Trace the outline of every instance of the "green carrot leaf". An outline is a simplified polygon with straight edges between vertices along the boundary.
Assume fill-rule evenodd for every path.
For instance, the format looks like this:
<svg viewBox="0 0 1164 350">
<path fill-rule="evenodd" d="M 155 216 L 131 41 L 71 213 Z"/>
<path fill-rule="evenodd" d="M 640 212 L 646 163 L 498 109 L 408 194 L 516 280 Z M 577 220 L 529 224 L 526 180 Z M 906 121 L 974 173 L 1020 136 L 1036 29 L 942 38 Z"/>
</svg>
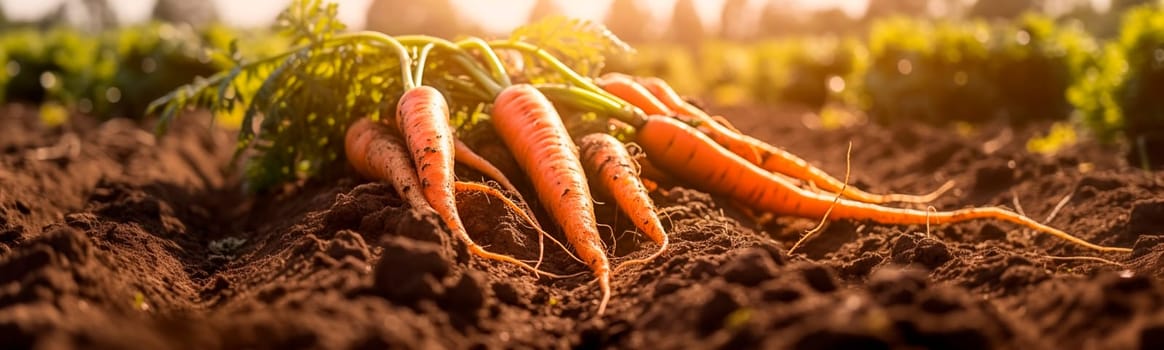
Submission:
<svg viewBox="0 0 1164 350">
<path fill-rule="evenodd" d="M 569 18 L 562 16 L 553 16 L 515 29 L 510 36 L 510 40 L 530 43 L 548 51 L 581 75 L 591 77 L 598 76 L 608 56 L 625 55 L 633 52 L 632 48 L 601 24 L 586 20 Z"/>
</svg>

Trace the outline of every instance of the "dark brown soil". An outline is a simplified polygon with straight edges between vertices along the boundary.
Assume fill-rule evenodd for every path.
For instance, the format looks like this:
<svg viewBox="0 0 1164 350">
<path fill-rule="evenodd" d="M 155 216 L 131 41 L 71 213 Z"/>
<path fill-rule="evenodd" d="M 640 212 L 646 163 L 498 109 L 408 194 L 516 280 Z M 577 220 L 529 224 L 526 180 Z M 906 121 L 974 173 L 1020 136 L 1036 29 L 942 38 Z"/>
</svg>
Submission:
<svg viewBox="0 0 1164 350">
<path fill-rule="evenodd" d="M 596 318 L 598 291 L 588 275 L 558 280 L 536 277 L 515 267 L 474 258 L 433 219 L 410 211 L 388 186 L 350 177 L 288 186 L 273 193 L 248 198 L 226 169 L 234 146 L 228 133 L 210 130 L 203 115 L 189 115 L 163 139 L 124 119 L 101 123 L 79 116 L 59 130 L 40 127 L 33 109 L 6 105 L 0 117 L 0 348 L 228 348 L 797 348 L 926 348 L 957 349 L 1164 348 L 1164 215 L 1164 173 L 1130 168 L 1120 150 L 1084 143 L 1051 158 L 1026 153 L 1023 143 L 1037 131 L 985 126 L 969 136 L 923 126 L 888 128 L 869 125 L 833 131 L 807 131 L 796 113 L 755 108 L 717 109 L 748 133 L 791 150 L 834 174 L 844 174 L 846 142 L 853 141 L 852 184 L 876 192 L 926 192 L 953 178 L 958 189 L 933 204 L 942 209 L 987 205 L 1018 206 L 1033 218 L 1044 219 L 1063 198 L 1070 197 L 1050 223 L 1095 243 L 1136 248 L 1131 255 L 1098 255 L 1121 264 L 1058 257 L 1096 254 L 1004 223 L 978 222 L 933 227 L 889 226 L 847 221 L 833 222 L 792 256 L 786 250 L 816 221 L 781 217 L 760 225 L 729 202 L 675 186 L 654 194 L 675 244 L 667 254 L 648 266 L 630 268 L 613 277 L 614 298 L 606 314 Z M 537 259 L 537 237 L 504 209 L 479 194 L 463 194 L 460 208 L 473 236 L 492 250 Z M 648 254 L 657 246 L 629 232 L 626 218 L 605 204 L 599 207 L 599 221 L 613 226 L 606 240 L 616 262 Z M 543 268 L 558 273 L 585 272 L 584 267 L 550 244 Z M 518 176 L 496 144 L 481 151 Z"/>
</svg>

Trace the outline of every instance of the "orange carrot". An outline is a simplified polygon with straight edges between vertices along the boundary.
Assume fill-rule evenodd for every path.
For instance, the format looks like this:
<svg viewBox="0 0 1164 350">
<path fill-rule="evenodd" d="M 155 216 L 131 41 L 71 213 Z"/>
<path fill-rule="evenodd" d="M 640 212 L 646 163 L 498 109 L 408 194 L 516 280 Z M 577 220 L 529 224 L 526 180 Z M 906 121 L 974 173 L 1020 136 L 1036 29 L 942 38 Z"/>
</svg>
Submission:
<svg viewBox="0 0 1164 350">
<path fill-rule="evenodd" d="M 396 124 L 403 134 L 421 183 L 421 189 L 424 196 L 442 217 L 443 221 L 455 232 L 463 231 L 463 227 L 457 215 L 453 190 L 454 144 L 451 129 L 448 125 L 449 110 L 446 101 L 439 91 L 427 86 L 422 86 L 407 90 L 398 102 L 396 114 Z"/>
<path fill-rule="evenodd" d="M 345 137 L 345 151 L 353 168 L 362 176 L 373 179 L 387 179 L 401 197 L 416 210 L 436 214 L 434 210 L 417 190 L 420 186 L 406 149 L 399 137 L 395 135 L 389 126 L 365 118 L 361 118 L 349 127 Z M 548 237 L 560 247 L 569 252 L 561 243 L 543 231 L 532 217 L 528 215 L 519 207 L 495 189 L 481 184 L 456 182 L 455 187 L 458 192 L 480 192 L 499 199 L 540 234 L 540 237 Z"/>
<path fill-rule="evenodd" d="M 419 182 L 406 149 L 399 137 L 395 135 L 389 126 L 361 117 L 349 127 L 345 137 L 345 152 L 350 163 L 360 175 L 372 179 L 386 179 L 406 202 L 416 210 L 428 213 L 436 214 L 436 212 L 423 197 L 419 190 Z M 481 192 L 499 199 L 522 219 L 528 223 L 543 237 L 548 237 L 560 247 L 566 250 L 562 244 L 542 230 L 535 221 L 511 201 L 493 188 L 478 184 L 458 182 L 455 185 L 457 192 Z M 510 257 L 503 256 L 501 260 L 511 263 Z M 554 274 L 542 273 L 552 277 L 562 277 Z M 518 265 L 526 264 L 517 260 Z"/>
<path fill-rule="evenodd" d="M 400 139 L 394 134 L 389 126 L 365 118 L 361 118 L 349 126 L 345 139 L 345 153 L 349 163 L 355 168 L 360 175 L 372 179 L 385 179 L 394 187 L 400 197 L 416 210 L 436 213 L 419 191 L 419 179 L 414 171 L 407 150 Z"/>
<path fill-rule="evenodd" d="M 615 73 L 608 73 L 594 80 L 595 84 L 604 90 L 634 106 L 643 110 L 646 114 L 670 116 L 676 114 L 673 110 L 653 95 L 648 90 L 628 76 Z"/>
<path fill-rule="evenodd" d="M 742 134 L 738 129 L 728 123 L 727 120 L 720 117 L 713 117 L 709 115 L 701 109 L 686 101 L 668 84 L 662 79 L 655 77 L 630 77 L 640 84 L 666 106 L 674 110 L 681 115 L 689 117 L 702 124 L 706 124 L 707 130 L 716 131 L 723 133 Z"/>
<path fill-rule="evenodd" d="M 590 268 L 597 278 L 602 292 L 598 313 L 603 313 L 610 297 L 610 267 L 598 231 L 589 186 L 576 149 L 556 109 L 540 91 L 528 84 L 517 84 L 503 89 L 494 100 L 492 122 L 499 136 L 514 155 L 517 162 L 529 177 L 542 203 L 547 206 L 550 214 L 561 227 L 567 239 L 573 246 L 578 255 Z"/>
<path fill-rule="evenodd" d="M 808 191 L 743 159 L 717 144 L 706 135 L 674 119 L 662 117 L 651 117 L 639 128 L 637 139 L 647 156 L 654 164 L 702 190 L 715 194 L 724 195 L 752 207 L 772 213 L 810 218 L 821 218 L 831 209 L 830 218 L 837 219 L 867 220 L 887 224 L 946 224 L 978 219 L 994 219 L 1010 222 L 1063 239 L 1094 250 L 1109 252 L 1130 252 L 1131 249 L 1096 245 L 1013 212 L 991 207 L 931 212 L 920 210 L 894 208 L 844 199 L 838 199 L 833 195 Z"/>
<path fill-rule="evenodd" d="M 884 194 L 876 194 L 867 192 L 852 186 L 847 186 L 840 180 L 832 176 L 801 158 L 783 149 L 758 140 L 746 135 L 742 135 L 742 139 L 754 145 L 761 155 L 760 167 L 768 171 L 787 175 L 810 183 L 825 191 L 835 193 L 843 189 L 842 196 L 846 198 L 868 203 L 879 204 L 894 202 L 913 203 L 927 203 L 935 200 L 947 191 L 953 188 L 955 183 L 951 180 L 946 182 L 937 189 L 926 194 L 918 195 L 898 194 L 894 193 Z"/>
<path fill-rule="evenodd" d="M 603 75 L 606 84 L 603 89 L 641 109 L 648 114 L 654 114 L 674 116 L 685 120 L 693 118 L 700 124 L 700 130 L 708 134 L 717 142 L 752 162 L 759 163 L 760 159 L 758 151 L 751 145 L 745 142 L 740 138 L 740 134 L 727 129 L 713 120 L 704 113 L 692 114 L 686 109 L 698 110 L 684 101 L 671 90 L 672 94 L 660 94 L 655 90 L 651 90 L 652 86 L 639 83 L 635 81 L 631 77 L 614 73 Z M 660 111 L 655 106 L 661 106 L 666 110 Z M 656 110 L 656 112 L 651 112 L 647 109 Z"/>
<path fill-rule="evenodd" d="M 844 197 L 859 201 L 878 204 L 891 202 L 924 203 L 931 202 L 953 187 L 954 183 L 949 181 L 930 193 L 922 195 L 890 194 L 883 195 L 870 193 L 845 184 L 839 180 L 801 158 L 785 150 L 726 127 L 717 122 L 700 109 L 686 102 L 662 79 L 651 77 L 637 79 L 641 84 L 665 105 L 700 123 L 698 129 L 706 134 L 713 140 L 736 154 L 768 171 L 787 175 L 814 185 L 825 191 L 834 193 L 841 192 Z"/>
<path fill-rule="evenodd" d="M 635 162 L 622 143 L 612 136 L 606 134 L 594 133 L 583 137 L 580 141 L 581 154 L 589 179 L 599 179 L 596 188 L 612 197 L 621 210 L 631 218 L 637 228 L 660 246 L 656 252 L 645 258 L 624 262 L 619 268 L 632 264 L 646 263 L 663 254 L 668 245 L 668 238 L 644 183 L 640 180 Z"/>
<path fill-rule="evenodd" d="M 420 182 L 420 188 L 424 197 L 454 234 L 466 243 L 471 253 L 489 259 L 512 263 L 540 274 L 550 275 L 509 256 L 489 252 L 472 241 L 467 232 L 459 216 L 455 202 L 454 183 L 454 144 L 452 131 L 448 124 L 449 110 L 446 100 L 436 89 L 424 85 L 407 90 L 397 103 L 396 122 L 403 134 Z"/>
</svg>

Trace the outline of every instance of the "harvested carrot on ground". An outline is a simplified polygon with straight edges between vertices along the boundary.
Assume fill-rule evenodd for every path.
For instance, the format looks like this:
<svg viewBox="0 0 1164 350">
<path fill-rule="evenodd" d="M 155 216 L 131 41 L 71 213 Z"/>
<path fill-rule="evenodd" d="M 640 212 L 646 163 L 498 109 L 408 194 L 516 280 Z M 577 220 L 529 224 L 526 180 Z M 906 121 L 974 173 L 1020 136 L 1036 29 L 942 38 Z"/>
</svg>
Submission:
<svg viewBox="0 0 1164 350">
<path fill-rule="evenodd" d="M 361 176 L 372 179 L 386 179 L 394 188 L 400 197 L 416 210 L 437 214 L 421 194 L 419 180 L 412 166 L 408 152 L 400 139 L 389 126 L 362 117 L 350 126 L 346 135 L 345 150 L 350 163 Z M 515 212 L 542 236 L 548 236 L 531 216 L 527 215 L 525 211 L 492 187 L 474 183 L 456 182 L 454 186 L 457 192 L 479 192 L 500 199 L 503 204 Z M 550 237 L 556 244 L 563 245 Z"/>
<path fill-rule="evenodd" d="M 575 146 L 555 108 L 545 96 L 531 85 L 520 84 L 507 87 L 496 95 L 493 108 L 492 122 L 497 133 L 514 155 L 521 168 L 528 174 L 541 202 L 547 207 L 550 214 L 561 227 L 567 239 L 573 246 L 578 255 L 591 269 L 598 280 L 602 293 L 598 313 L 603 314 L 610 297 L 610 266 L 598 232 L 590 189 Z"/>
<path fill-rule="evenodd" d="M 349 127 L 345 139 L 345 151 L 348 161 L 358 173 L 367 178 L 387 180 L 407 203 L 416 210 L 440 215 L 423 196 L 421 182 L 417 176 L 407 149 L 389 126 L 362 117 Z M 523 268 L 551 277 L 562 277 L 557 275 L 541 271 L 513 257 L 489 252 L 469 240 L 466 243 L 472 253 L 486 258 L 515 264 Z M 527 220 L 542 234 L 541 230 L 531 218 Z M 528 218 L 519 208 L 518 212 L 522 218 Z M 468 239 L 467 233 L 460 238 Z"/>
<path fill-rule="evenodd" d="M 438 47 L 446 51 L 455 60 L 471 66 L 472 62 L 465 59 L 468 55 L 461 48 L 473 47 L 480 48 L 485 56 L 496 60 L 496 56 L 482 39 L 469 38 L 456 45 L 444 40 L 423 36 L 401 36 L 398 42 L 407 42 L 413 44 L 422 45 L 414 79 L 416 87 L 423 86 L 423 75 L 425 71 L 425 62 L 431 50 Z M 503 188 L 516 194 L 521 202 L 526 203 L 521 194 L 508 178 L 490 162 L 479 155 L 453 134 L 453 144 L 454 161 L 470 167 L 498 182 Z M 493 82 L 473 66 L 465 67 L 475 73 L 482 82 Z M 496 76 L 504 82 L 509 83 L 502 66 Z M 526 212 L 531 218 L 535 217 L 531 210 L 527 207 Z M 443 119 L 448 123 L 448 112 Z M 447 100 L 443 109 L 448 110 Z M 445 97 L 441 96 L 442 102 Z"/>
<path fill-rule="evenodd" d="M 403 143 L 388 126 L 365 118 L 360 118 L 349 127 L 345 139 L 345 153 L 349 163 L 361 175 L 367 178 L 387 180 L 401 197 L 414 209 L 434 213 L 435 211 L 419 191 L 420 187 L 416 172 L 412 170 L 411 159 Z"/>
<path fill-rule="evenodd" d="M 649 77 L 637 79 L 639 83 L 652 93 L 667 106 L 700 123 L 698 129 L 706 134 L 713 140 L 731 151 L 765 170 L 786 175 L 809 183 L 825 191 L 834 193 L 841 192 L 844 197 L 863 202 L 880 204 L 893 202 L 916 203 L 927 203 L 936 199 L 954 186 L 953 181 L 948 181 L 937 189 L 927 194 L 919 195 L 895 194 L 874 194 L 849 186 L 803 159 L 783 149 L 730 129 L 716 122 L 704 112 L 686 102 L 664 81 L 658 78 Z"/>
<path fill-rule="evenodd" d="M 596 179 L 596 189 L 612 197 L 621 210 L 631 218 L 637 228 L 646 236 L 660 245 L 656 252 L 644 258 L 621 263 L 620 268 L 629 264 L 640 264 L 649 262 L 665 252 L 669 241 L 644 182 L 640 180 L 635 162 L 622 143 L 612 136 L 606 134 L 594 133 L 583 137 L 579 142 L 584 167 L 589 178 Z"/>
<path fill-rule="evenodd" d="M 573 246 L 578 258 L 588 265 L 598 280 L 602 294 L 598 314 L 603 313 L 610 298 L 610 266 L 599 235 L 588 183 L 578 155 L 578 151 L 556 109 L 538 89 L 528 84 L 509 85 L 506 81 L 489 80 L 488 75 L 462 61 L 462 64 L 493 100 L 491 120 L 495 130 L 530 179 L 539 199 Z M 486 52 L 483 56 L 492 68 L 494 77 L 506 77 L 504 65 L 496 55 Z M 436 42 L 443 46 L 450 47 L 456 46 L 442 39 L 420 36 L 408 36 L 400 40 Z M 483 51 L 494 50 L 497 46 L 490 42 L 490 47 L 480 47 Z M 584 83 L 590 82 L 576 79 Z"/>
<path fill-rule="evenodd" d="M 1132 249 L 1096 245 L 1016 213 L 997 208 L 973 208 L 949 211 L 929 211 L 895 208 L 845 199 L 838 199 L 837 195 L 809 191 L 798 186 L 782 176 L 767 171 L 731 152 L 700 131 L 676 119 L 663 116 L 645 116 L 625 108 L 620 102 L 581 88 L 563 85 L 539 87 L 548 95 L 559 101 L 571 103 L 577 106 L 587 106 L 636 128 L 635 140 L 653 164 L 702 191 L 725 196 L 753 208 L 776 214 L 789 215 L 807 218 L 821 218 L 831 211 L 830 218 L 837 219 L 867 220 L 885 224 L 945 224 L 981 219 L 992 219 L 1010 222 L 1053 236 L 1090 249 L 1105 252 L 1130 252 Z"/>
<path fill-rule="evenodd" d="M 468 234 L 456 208 L 453 169 L 455 165 L 455 144 L 452 130 L 449 126 L 449 108 L 446 100 L 441 93 L 432 87 L 419 85 L 423 75 L 424 61 L 433 45 L 428 45 L 422 51 L 415 77 L 406 70 L 404 76 L 404 92 L 397 105 L 395 122 L 404 135 L 405 143 L 409 151 L 419 179 L 421 193 L 453 233 L 466 243 L 471 253 L 485 258 L 513 263 L 539 274 L 555 276 L 532 267 L 510 256 L 489 252 L 474 242 Z"/>
<path fill-rule="evenodd" d="M 262 188 L 285 180 L 315 176 L 347 151 L 357 170 L 372 175 L 391 169 L 416 171 L 416 185 L 399 188 L 415 188 L 455 236 L 467 244 L 472 255 L 513 263 L 549 276 L 511 257 L 487 252 L 470 239 L 456 211 L 452 168 L 455 160 L 455 141 L 449 129 L 448 100 L 433 88 L 420 87 L 427 54 L 437 48 L 444 52 L 432 66 L 442 69 L 433 83 L 458 97 L 453 103 L 493 102 L 509 78 L 490 46 L 475 40 L 464 41 L 462 47 L 442 39 L 419 36 L 398 38 L 372 31 L 344 32 L 345 26 L 335 18 L 335 6 L 303 1 L 281 13 L 278 28 L 292 35 L 294 49 L 253 62 L 238 62 L 232 69 L 181 87 L 151 104 L 149 113 L 160 113 L 159 133 L 182 111 L 190 107 L 206 107 L 218 111 L 229 111 L 243 104 L 245 109 L 236 156 L 251 150 L 257 156 L 249 158 L 247 178 L 258 180 L 253 188 Z M 541 186 L 546 191 L 569 188 L 578 190 L 553 197 L 554 213 L 572 242 L 598 275 L 604 292 L 603 309 L 609 297 L 609 264 L 601 247 L 592 208 L 559 202 L 576 200 L 590 206 L 588 189 L 572 143 L 552 106 L 542 97 L 544 119 L 558 121 L 557 139 L 565 140 L 557 146 L 572 154 L 574 166 L 562 173 L 576 178 L 579 184 L 561 183 L 558 188 Z M 413 163 L 371 156 L 386 153 L 366 148 L 385 144 L 372 139 L 391 133 L 363 131 L 357 119 L 377 116 L 384 103 L 399 97 L 395 122 Z M 491 77 L 464 51 L 473 47 L 481 49 L 482 57 L 499 70 Z M 414 63 L 404 45 L 420 48 L 419 61 Z M 543 169 L 543 177 L 557 176 L 553 169 Z M 354 143 L 337 150 L 338 139 Z M 256 89 L 246 89 L 256 78 L 262 82 Z M 398 69 L 403 73 L 399 77 L 386 73 Z M 406 192 L 406 201 L 420 202 Z M 563 198 L 580 194 L 585 200 Z M 539 163 L 552 154 L 540 154 Z M 530 135 L 520 135 L 520 139 L 531 140 Z M 564 159 L 550 164 L 570 163 Z M 508 107 L 520 113 L 522 107 Z M 587 220 L 569 218 L 581 215 Z"/>
<path fill-rule="evenodd" d="M 830 218 L 864 220 L 887 224 L 945 224 L 980 219 L 995 219 L 1014 223 L 1033 230 L 1051 235 L 1090 249 L 1106 252 L 1130 252 L 1132 249 L 1096 245 L 1016 213 L 993 207 L 928 212 L 923 210 L 893 208 L 845 199 L 836 200 L 835 195 L 808 191 L 745 160 L 727 150 L 690 126 L 669 118 L 659 117 L 648 117 L 638 130 L 638 142 L 653 163 L 702 190 L 732 198 L 758 209 L 778 214 L 812 218 L 821 218 L 831 209 Z"/>
</svg>

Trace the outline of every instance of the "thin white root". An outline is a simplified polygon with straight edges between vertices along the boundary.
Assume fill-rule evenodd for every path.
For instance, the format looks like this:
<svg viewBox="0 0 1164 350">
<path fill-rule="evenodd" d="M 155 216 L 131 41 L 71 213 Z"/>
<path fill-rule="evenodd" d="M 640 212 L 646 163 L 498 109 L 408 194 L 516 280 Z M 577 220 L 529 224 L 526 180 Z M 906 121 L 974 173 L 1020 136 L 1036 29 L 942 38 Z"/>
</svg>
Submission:
<svg viewBox="0 0 1164 350">
<path fill-rule="evenodd" d="M 926 211 L 926 235 L 924 236 L 929 237 L 931 234 L 931 214 L 937 213 L 937 209 L 933 206 L 927 206 Z"/>
<path fill-rule="evenodd" d="M 1110 260 L 1098 257 L 1086 256 L 1060 256 L 1042 255 L 1042 257 L 1052 260 L 1058 260 L 1073 261 L 1077 260 L 1082 261 L 1089 261 L 1113 265 L 1122 267 L 1126 265 L 1125 264 Z"/>
<path fill-rule="evenodd" d="M 1027 216 L 1022 206 L 1021 206 L 1019 198 L 1017 192 L 1016 192 L 1012 189 L 1011 188 L 1010 192 L 1012 196 L 1012 202 L 1015 207 L 1015 211 L 1019 214 L 1023 216 Z"/>
<path fill-rule="evenodd" d="M 852 143 L 850 140 L 846 154 L 846 169 L 843 184 L 841 188 L 835 196 L 833 201 L 819 223 L 812 229 L 808 231 L 789 249 L 788 254 L 793 254 L 797 248 L 809 239 L 809 238 L 822 230 L 829 216 L 847 188 L 849 181 L 851 166 L 851 157 Z"/>
<path fill-rule="evenodd" d="M 1059 212 L 1070 200 L 1073 197 L 1074 191 L 1071 191 L 1060 200 L 1048 215 L 1044 221 L 1044 223 L 1049 223 Z"/>
</svg>

